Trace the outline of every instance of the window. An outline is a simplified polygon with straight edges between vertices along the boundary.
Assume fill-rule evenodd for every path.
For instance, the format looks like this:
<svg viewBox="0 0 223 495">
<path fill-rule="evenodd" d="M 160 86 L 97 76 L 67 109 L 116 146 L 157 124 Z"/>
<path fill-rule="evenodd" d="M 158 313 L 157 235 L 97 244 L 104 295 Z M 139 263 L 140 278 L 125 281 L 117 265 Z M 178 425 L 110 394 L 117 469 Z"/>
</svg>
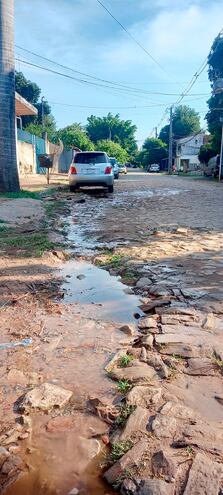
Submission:
<svg viewBox="0 0 223 495">
<path fill-rule="evenodd" d="M 108 159 L 106 153 L 96 152 L 91 152 L 87 153 L 76 153 L 75 157 L 74 158 L 74 163 L 83 164 L 94 164 L 107 163 L 108 161 Z"/>
</svg>

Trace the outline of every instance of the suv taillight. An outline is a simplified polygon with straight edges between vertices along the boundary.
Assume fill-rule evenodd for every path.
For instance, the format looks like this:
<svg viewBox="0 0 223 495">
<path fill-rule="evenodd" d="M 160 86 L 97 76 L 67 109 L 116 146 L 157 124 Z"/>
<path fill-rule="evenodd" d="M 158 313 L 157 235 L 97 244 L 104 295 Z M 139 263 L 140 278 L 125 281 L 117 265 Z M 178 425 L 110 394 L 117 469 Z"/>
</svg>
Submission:
<svg viewBox="0 0 223 495">
<path fill-rule="evenodd" d="M 105 174 L 110 174 L 112 170 L 112 167 L 111 166 L 107 166 L 105 170 Z"/>
<path fill-rule="evenodd" d="M 70 168 L 70 173 L 73 174 L 77 174 L 77 170 L 76 170 L 75 166 L 72 165 Z"/>
</svg>

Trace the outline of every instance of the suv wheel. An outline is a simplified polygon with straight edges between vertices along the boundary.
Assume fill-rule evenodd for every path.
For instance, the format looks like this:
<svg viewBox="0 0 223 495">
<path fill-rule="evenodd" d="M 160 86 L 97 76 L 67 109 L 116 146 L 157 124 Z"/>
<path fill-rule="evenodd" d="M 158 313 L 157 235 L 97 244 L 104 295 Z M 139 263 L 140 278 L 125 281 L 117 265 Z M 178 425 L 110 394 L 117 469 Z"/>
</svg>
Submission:
<svg viewBox="0 0 223 495">
<path fill-rule="evenodd" d="M 112 185 L 108 186 L 108 191 L 109 193 L 113 193 L 114 189 L 114 187 L 115 186 Z"/>
</svg>

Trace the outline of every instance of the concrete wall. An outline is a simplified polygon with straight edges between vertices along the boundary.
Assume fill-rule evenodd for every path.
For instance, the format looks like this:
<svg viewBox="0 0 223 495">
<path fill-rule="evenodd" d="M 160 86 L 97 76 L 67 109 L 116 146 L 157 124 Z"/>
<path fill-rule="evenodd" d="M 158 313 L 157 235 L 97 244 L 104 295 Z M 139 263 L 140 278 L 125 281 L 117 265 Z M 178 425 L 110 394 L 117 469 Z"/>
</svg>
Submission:
<svg viewBox="0 0 223 495">
<path fill-rule="evenodd" d="M 35 147 L 33 144 L 25 142 L 19 141 L 17 143 L 17 160 L 19 172 L 19 175 L 22 176 L 36 173 L 36 158 Z"/>
<path fill-rule="evenodd" d="M 48 142 L 48 153 L 53 154 L 54 154 L 54 163 L 53 167 L 52 172 L 57 173 L 67 173 L 69 169 L 72 159 L 73 153 L 72 149 L 66 150 L 62 150 L 61 152 L 61 147 Z"/>
</svg>

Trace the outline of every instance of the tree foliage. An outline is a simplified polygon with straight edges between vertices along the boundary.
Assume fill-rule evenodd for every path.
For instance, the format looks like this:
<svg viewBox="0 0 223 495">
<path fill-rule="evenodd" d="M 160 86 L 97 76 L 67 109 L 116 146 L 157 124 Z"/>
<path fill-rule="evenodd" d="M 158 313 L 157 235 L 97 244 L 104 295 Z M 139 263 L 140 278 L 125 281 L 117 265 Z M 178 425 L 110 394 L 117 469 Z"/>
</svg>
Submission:
<svg viewBox="0 0 223 495">
<path fill-rule="evenodd" d="M 106 152 L 110 157 L 114 157 L 116 158 L 118 162 L 123 163 L 127 162 L 128 158 L 128 154 L 126 150 L 121 147 L 121 145 L 110 140 L 100 140 L 96 143 L 95 148 L 97 150 Z"/>
<path fill-rule="evenodd" d="M 42 134 L 42 130 L 41 126 L 42 122 L 42 103 L 39 99 L 41 94 L 41 90 L 37 84 L 29 80 L 24 76 L 22 72 L 15 72 L 15 88 L 18 93 L 30 103 L 36 107 L 38 111 L 38 116 L 22 116 L 23 127 L 31 133 L 31 129 L 35 130 L 38 136 Z M 44 115 L 45 131 L 47 132 L 49 137 L 55 134 L 56 130 L 56 123 L 54 118 L 51 112 L 51 108 L 48 102 L 45 99 L 43 103 Z"/>
<path fill-rule="evenodd" d="M 87 122 L 86 129 L 89 136 L 93 143 L 103 140 L 109 140 L 116 143 L 120 144 L 120 146 L 126 150 L 128 154 L 134 153 L 137 149 L 135 134 L 137 127 L 133 124 L 131 120 L 121 120 L 119 114 L 113 115 L 109 112 L 108 115 L 104 117 L 99 117 L 92 115 L 88 117 Z"/>
<path fill-rule="evenodd" d="M 208 123 L 208 129 L 212 136 L 212 147 L 215 154 L 220 153 L 221 135 L 222 124 L 220 120 L 223 116 L 223 92 L 222 92 L 218 94 L 213 94 L 208 101 L 209 110 L 206 116 L 206 119 Z M 223 36 L 221 33 L 214 41 L 209 54 L 208 59 L 209 68 L 208 73 L 212 88 L 215 81 L 220 78 L 223 78 Z"/>
<path fill-rule="evenodd" d="M 210 159 L 214 156 L 216 155 L 216 151 L 213 148 L 212 143 L 208 143 L 203 145 L 202 145 L 200 149 L 198 157 L 200 162 L 204 164 L 207 164 Z"/>
<path fill-rule="evenodd" d="M 17 72 L 16 70 L 15 75 L 15 88 L 18 93 L 29 102 L 34 105 L 36 105 L 39 99 L 41 92 L 41 90 L 37 84 L 25 78 L 25 77 L 22 72 Z"/>
<path fill-rule="evenodd" d="M 92 142 L 90 140 L 85 131 L 79 123 L 73 123 L 73 124 L 61 129 L 57 131 L 56 136 L 57 140 L 59 140 L 60 139 L 63 143 L 65 148 L 69 148 L 76 147 L 82 150 L 83 151 L 87 151 L 94 150 L 94 146 Z"/>
<path fill-rule="evenodd" d="M 173 113 L 173 135 L 174 139 L 177 139 L 191 135 L 199 132 L 200 128 L 200 118 L 198 113 L 192 108 L 186 105 L 180 105 L 176 107 Z M 159 136 L 160 139 L 167 144 L 169 144 L 169 125 L 165 125 L 161 130 Z"/>
<path fill-rule="evenodd" d="M 161 139 L 155 138 L 147 138 L 144 143 L 142 149 L 143 150 L 139 153 L 138 160 L 144 167 L 148 166 L 148 165 L 153 163 L 157 163 L 161 164 L 162 160 L 166 158 L 167 156 L 167 145 Z"/>
</svg>

